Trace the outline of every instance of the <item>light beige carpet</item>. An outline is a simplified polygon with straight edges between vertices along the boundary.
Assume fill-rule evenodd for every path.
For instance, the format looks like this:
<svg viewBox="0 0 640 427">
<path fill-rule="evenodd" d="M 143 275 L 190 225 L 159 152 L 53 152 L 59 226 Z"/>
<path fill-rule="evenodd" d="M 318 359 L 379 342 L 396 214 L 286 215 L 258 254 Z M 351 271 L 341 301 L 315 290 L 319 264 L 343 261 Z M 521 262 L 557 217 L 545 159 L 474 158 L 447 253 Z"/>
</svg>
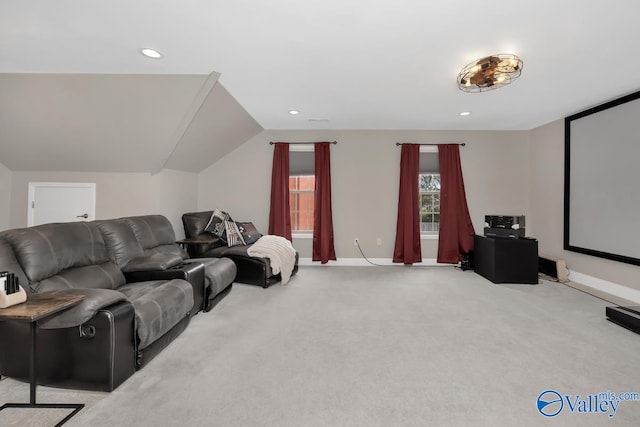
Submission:
<svg viewBox="0 0 640 427">
<path fill-rule="evenodd" d="M 573 397 L 606 392 L 640 392 L 640 336 L 605 320 L 605 302 L 564 285 L 545 281 L 538 285 L 496 285 L 469 271 L 438 267 L 302 267 L 287 286 L 276 285 L 268 289 L 238 284 L 212 312 L 197 315 L 184 333 L 148 365 L 110 394 L 38 388 L 38 401 L 83 402 L 88 406 L 69 422 L 69 426 L 425 426 L 640 426 L 640 402 L 622 402 L 613 418 L 601 413 L 582 414 L 565 409 L 553 419 L 540 415 L 535 404 L 540 393 L 550 388 Z M 28 400 L 28 386 L 9 379 L 0 382 L 0 401 Z M 16 412 L 0 414 L 0 425 L 37 425 L 23 418 L 16 424 Z M 29 419 L 42 422 L 44 414 Z"/>
</svg>

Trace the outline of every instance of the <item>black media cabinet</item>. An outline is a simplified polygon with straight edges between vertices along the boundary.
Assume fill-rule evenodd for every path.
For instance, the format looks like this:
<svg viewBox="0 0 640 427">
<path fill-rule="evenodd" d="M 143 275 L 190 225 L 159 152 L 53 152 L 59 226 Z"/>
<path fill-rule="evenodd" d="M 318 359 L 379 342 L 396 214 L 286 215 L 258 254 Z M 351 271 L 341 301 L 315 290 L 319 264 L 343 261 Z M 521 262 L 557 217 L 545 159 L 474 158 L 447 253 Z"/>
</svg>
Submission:
<svg viewBox="0 0 640 427">
<path fill-rule="evenodd" d="M 476 235 L 474 239 L 473 264 L 474 271 L 494 283 L 511 283 L 538 284 L 538 243 L 536 239 L 528 238 L 511 238 L 487 237 Z"/>
</svg>

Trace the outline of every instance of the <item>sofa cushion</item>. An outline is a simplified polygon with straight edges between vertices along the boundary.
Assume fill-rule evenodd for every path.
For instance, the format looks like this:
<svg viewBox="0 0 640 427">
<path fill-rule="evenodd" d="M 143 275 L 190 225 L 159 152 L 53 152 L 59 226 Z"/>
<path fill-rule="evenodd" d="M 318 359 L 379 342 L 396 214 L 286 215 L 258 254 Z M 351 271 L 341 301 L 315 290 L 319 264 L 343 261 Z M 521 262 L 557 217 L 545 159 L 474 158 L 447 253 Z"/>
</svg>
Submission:
<svg viewBox="0 0 640 427">
<path fill-rule="evenodd" d="M 161 255 L 177 257 L 183 259 L 188 258 L 186 252 L 177 244 L 173 243 L 168 245 L 161 245 L 154 248 L 149 249 L 145 250 L 145 255 L 151 256 L 152 255 Z"/>
<path fill-rule="evenodd" d="M 226 246 L 226 243 L 214 235 L 206 232 L 204 230 L 210 219 L 213 211 L 206 211 L 202 212 L 192 212 L 183 214 L 182 219 L 185 235 L 189 239 L 198 239 L 202 240 L 202 243 L 189 244 L 189 254 L 193 257 L 202 257 L 205 253 L 211 249 L 222 246 Z"/>
<path fill-rule="evenodd" d="M 143 255 L 144 251 L 140 243 L 137 239 L 132 229 L 127 222 L 122 219 L 113 219 L 111 220 L 104 220 L 94 221 L 101 233 L 111 259 L 115 262 L 118 267 L 122 268 L 128 264 L 131 260 Z"/>
<path fill-rule="evenodd" d="M 230 247 L 240 245 L 245 245 L 243 237 L 238 227 L 234 221 L 225 221 L 225 225 L 227 245 Z"/>
<path fill-rule="evenodd" d="M 135 307 L 136 326 L 139 343 L 139 349 L 144 349 L 167 332 L 181 320 L 188 315 L 194 306 L 193 289 L 190 283 L 180 278 L 168 281 L 152 281 L 132 283 L 122 286 L 118 290 L 127 296 L 127 298 Z"/>
<path fill-rule="evenodd" d="M 205 227 L 204 231 L 218 237 L 230 247 L 238 245 L 245 245 L 245 242 L 239 228 L 228 213 L 215 208 L 209 221 Z"/>
<path fill-rule="evenodd" d="M 27 291 L 30 290 L 28 286 L 28 280 L 25 275 L 16 258 L 11 247 L 8 242 L 4 241 L 0 232 L 0 271 L 7 271 L 14 274 L 18 280 L 20 285 Z"/>
<path fill-rule="evenodd" d="M 197 258 L 185 260 L 185 263 L 203 263 L 205 267 L 205 287 L 210 289 L 210 294 L 212 298 L 230 285 L 235 279 L 237 272 L 236 264 L 231 259 L 225 258 Z"/>
<path fill-rule="evenodd" d="M 138 241 L 145 250 L 156 247 L 161 245 L 174 244 L 176 240 L 175 233 L 171 224 L 167 218 L 161 215 L 148 215 L 144 216 L 128 217 L 122 218 L 132 229 Z"/>
<path fill-rule="evenodd" d="M 125 278 L 121 270 L 113 262 L 110 261 L 100 264 L 73 268 L 61 271 L 57 274 L 37 282 L 32 282 L 30 286 L 34 292 L 45 292 L 69 289 L 116 289 L 125 284 Z"/>
<path fill-rule="evenodd" d="M 180 254 L 166 253 L 157 252 L 150 255 L 144 255 L 129 261 L 122 269 L 123 272 L 132 272 L 151 271 L 164 270 L 179 265 L 184 261 Z"/>
<path fill-rule="evenodd" d="M 122 293 L 114 290 L 104 289 L 80 289 L 76 290 L 68 290 L 60 291 L 66 294 L 78 294 L 86 296 L 80 303 L 52 316 L 47 317 L 37 322 L 38 326 L 42 329 L 53 329 L 73 327 L 81 325 L 91 319 L 99 310 L 121 301 L 125 301 L 127 297 Z"/>
<path fill-rule="evenodd" d="M 227 257 L 233 260 L 239 258 L 243 258 L 257 260 L 264 263 L 265 267 L 266 277 L 270 277 L 273 275 L 270 262 L 268 258 L 251 257 L 247 252 L 248 248 L 253 245 L 238 245 L 240 246 L 226 247 L 226 246 L 214 248 L 207 251 L 204 255 L 206 257 L 211 257 L 218 258 Z"/>
<path fill-rule="evenodd" d="M 211 250 L 209 253 L 214 254 L 213 257 L 222 257 L 226 255 L 241 256 L 248 257 L 246 258 L 251 258 L 247 252 L 248 248 L 252 245 L 238 245 L 240 246 L 228 247 L 219 247 Z"/>
<path fill-rule="evenodd" d="M 186 238 L 196 238 L 201 234 L 205 233 L 205 229 L 211 218 L 213 211 L 204 211 L 202 212 L 194 212 L 186 213 L 182 215 L 182 220 Z"/>
<path fill-rule="evenodd" d="M 240 222 L 236 221 L 236 224 L 243 238 L 244 244 L 248 245 L 256 242 L 262 235 L 257 229 L 252 222 Z"/>
<path fill-rule="evenodd" d="M 10 244 L 18 261 L 29 280 L 34 283 L 55 275 L 63 270 L 107 262 L 109 258 L 101 233 L 95 225 L 87 222 L 74 222 L 72 223 L 58 223 L 46 224 L 28 228 L 8 230 L 3 235 Z"/>
<path fill-rule="evenodd" d="M 209 220 L 204 229 L 204 231 L 218 237 L 219 238 L 226 243 L 227 241 L 227 224 L 229 221 L 233 221 L 229 214 L 225 212 L 215 208 Z"/>
</svg>

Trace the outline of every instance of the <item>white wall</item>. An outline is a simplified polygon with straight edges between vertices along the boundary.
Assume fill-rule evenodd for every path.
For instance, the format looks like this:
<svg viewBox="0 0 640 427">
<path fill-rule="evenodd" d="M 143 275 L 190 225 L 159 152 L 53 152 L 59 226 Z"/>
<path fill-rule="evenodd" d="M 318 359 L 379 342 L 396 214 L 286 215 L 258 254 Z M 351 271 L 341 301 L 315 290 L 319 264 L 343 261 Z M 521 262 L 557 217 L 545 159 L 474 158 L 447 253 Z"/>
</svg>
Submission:
<svg viewBox="0 0 640 427">
<path fill-rule="evenodd" d="M 371 258 L 392 258 L 394 245 L 398 196 L 400 149 L 395 142 L 439 143 L 466 142 L 466 147 L 461 147 L 461 159 L 470 213 L 476 232 L 482 234 L 484 214 L 525 214 L 529 219 L 529 164 L 526 160 L 529 153 L 529 133 L 524 132 L 390 131 L 264 131 L 199 174 L 198 210 L 222 209 L 228 211 L 235 220 L 252 220 L 261 232 L 267 233 L 268 224 L 271 169 L 273 148 L 268 141 L 338 141 L 337 145 L 331 145 L 333 218 L 337 258 L 361 258 L 359 251 L 353 244 L 353 237 L 359 237 L 364 253 Z M 423 259 L 437 258 L 437 240 L 422 240 Z M 301 257 L 311 257 L 311 239 L 294 239 L 294 246 L 300 251 Z M 377 238 L 382 238 L 382 246 L 375 245 Z"/>
<path fill-rule="evenodd" d="M 0 197 L 5 203 L 0 204 L 0 230 L 27 226 L 27 184 L 32 181 L 75 182 L 95 182 L 97 186 L 97 219 L 156 213 L 165 214 L 173 224 L 178 238 L 183 236 L 181 217 L 183 212 L 219 208 L 229 211 L 236 220 L 253 221 L 261 232 L 267 233 L 273 146 L 268 141 L 339 141 L 332 149 L 334 227 L 337 258 L 359 258 L 360 254 L 351 242 L 358 237 L 366 255 L 371 258 L 391 258 L 394 246 L 400 150 L 394 142 L 446 143 L 451 142 L 467 142 L 466 147 L 461 147 L 461 158 L 470 213 L 477 233 L 482 233 L 484 214 L 525 214 L 527 221 L 527 234 L 538 238 L 540 252 L 565 259 L 570 270 L 640 290 L 640 267 L 563 250 L 564 120 L 559 120 L 533 130 L 518 132 L 394 131 L 263 131 L 199 174 L 164 169 L 157 174 L 137 173 L 61 172 L 12 172 L 0 163 Z M 423 258 L 436 258 L 437 240 L 422 240 Z M 302 257 L 311 257 L 311 239 L 293 239 Z M 382 238 L 382 246 L 375 245 L 377 237 Z"/>
<path fill-rule="evenodd" d="M 6 229 L 10 228 L 11 193 L 12 173 L 7 167 L 0 163 L 0 231 Z"/>
<path fill-rule="evenodd" d="M 63 172 L 14 172 L 11 187 L 11 199 L 10 228 L 26 227 L 27 223 L 28 182 L 96 182 L 96 219 L 107 219 L 127 216 L 153 214 L 162 214 L 167 216 L 173 224 L 178 239 L 184 236 L 180 214 L 197 208 L 197 175 L 193 173 L 175 171 L 164 169 L 157 174 L 139 173 Z"/>
<path fill-rule="evenodd" d="M 152 188 L 155 193 L 156 207 L 155 212 L 147 211 L 147 213 L 157 213 L 166 216 L 172 224 L 176 234 L 177 239 L 184 238 L 184 231 L 181 218 L 183 213 L 195 211 L 197 208 L 197 191 L 198 175 L 194 173 L 185 172 L 168 169 L 163 169 L 157 174 L 151 176 L 151 184 Z"/>
<path fill-rule="evenodd" d="M 564 120 L 559 120 L 531 131 L 531 154 L 530 159 L 531 171 L 531 197 L 532 215 L 536 222 L 535 235 L 538 239 L 540 252 L 566 260 L 568 269 L 593 277 L 640 290 L 640 267 L 564 250 L 563 245 L 564 213 Z"/>
</svg>

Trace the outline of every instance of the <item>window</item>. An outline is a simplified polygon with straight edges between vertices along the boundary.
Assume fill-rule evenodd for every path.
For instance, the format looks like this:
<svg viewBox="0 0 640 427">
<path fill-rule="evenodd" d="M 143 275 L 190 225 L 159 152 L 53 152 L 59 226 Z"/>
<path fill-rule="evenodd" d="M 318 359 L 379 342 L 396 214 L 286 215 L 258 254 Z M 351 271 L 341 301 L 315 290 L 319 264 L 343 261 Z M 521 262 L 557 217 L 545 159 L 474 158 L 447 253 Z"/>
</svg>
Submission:
<svg viewBox="0 0 640 427">
<path fill-rule="evenodd" d="M 314 165 L 314 145 L 294 145 L 290 147 L 290 167 L 289 178 L 290 206 L 291 228 L 293 232 L 312 233 L 314 225 L 315 178 Z"/>
<path fill-rule="evenodd" d="M 440 213 L 440 190 L 441 186 L 440 179 L 437 147 L 433 146 L 422 146 L 420 154 L 419 196 L 420 230 L 423 235 L 437 235 L 439 231 Z"/>
<path fill-rule="evenodd" d="M 432 173 L 421 174 L 419 176 L 419 191 L 420 227 L 421 233 L 434 234 L 439 231 L 440 195 L 440 175 Z"/>
<path fill-rule="evenodd" d="M 291 226 L 292 232 L 297 231 L 309 232 L 313 231 L 314 217 L 314 198 L 315 176 L 311 175 L 305 175 L 301 176 L 289 176 L 290 198 L 290 204 Z"/>
</svg>

